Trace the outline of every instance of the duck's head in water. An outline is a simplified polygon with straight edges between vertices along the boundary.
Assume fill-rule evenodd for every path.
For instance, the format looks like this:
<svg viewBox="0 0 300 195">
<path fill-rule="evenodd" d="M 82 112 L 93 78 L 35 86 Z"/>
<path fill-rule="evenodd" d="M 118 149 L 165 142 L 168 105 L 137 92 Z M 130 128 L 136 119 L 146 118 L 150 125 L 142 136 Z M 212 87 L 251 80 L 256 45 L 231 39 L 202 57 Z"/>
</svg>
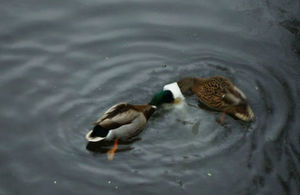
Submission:
<svg viewBox="0 0 300 195">
<path fill-rule="evenodd" d="M 165 85 L 162 91 L 159 92 L 155 94 L 149 104 L 152 105 L 157 106 L 161 106 L 161 105 L 166 103 L 170 104 L 174 103 L 178 103 L 185 99 L 181 92 L 177 84 L 178 83 L 170 83 L 172 84 Z"/>
</svg>

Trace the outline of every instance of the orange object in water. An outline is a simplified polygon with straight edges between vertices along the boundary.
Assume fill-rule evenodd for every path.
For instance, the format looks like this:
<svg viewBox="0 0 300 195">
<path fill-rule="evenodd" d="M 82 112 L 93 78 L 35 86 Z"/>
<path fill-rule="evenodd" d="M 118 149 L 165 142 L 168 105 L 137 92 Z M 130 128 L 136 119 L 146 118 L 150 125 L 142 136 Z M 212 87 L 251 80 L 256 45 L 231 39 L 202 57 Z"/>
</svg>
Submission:
<svg viewBox="0 0 300 195">
<path fill-rule="evenodd" d="M 224 124 L 224 122 L 226 114 L 227 113 L 223 112 L 220 118 L 220 124 Z"/>
<path fill-rule="evenodd" d="M 115 152 L 118 148 L 118 139 L 115 139 L 114 142 L 114 144 L 112 148 L 108 151 L 107 152 L 107 156 L 108 160 L 113 160 L 115 153 Z"/>
</svg>

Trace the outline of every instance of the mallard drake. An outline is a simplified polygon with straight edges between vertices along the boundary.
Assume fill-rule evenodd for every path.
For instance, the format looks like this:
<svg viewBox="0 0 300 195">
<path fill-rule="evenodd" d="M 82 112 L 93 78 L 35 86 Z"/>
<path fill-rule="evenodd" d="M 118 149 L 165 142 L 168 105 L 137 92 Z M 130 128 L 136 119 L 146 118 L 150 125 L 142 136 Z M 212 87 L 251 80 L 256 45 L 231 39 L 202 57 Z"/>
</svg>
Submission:
<svg viewBox="0 0 300 195">
<path fill-rule="evenodd" d="M 125 140 L 138 134 L 145 125 L 147 121 L 152 114 L 156 110 L 156 106 L 150 105 L 134 105 L 126 103 L 118 103 L 110 108 L 96 121 L 92 130 L 87 133 L 86 138 L 89 142 L 97 142 L 105 140 L 110 141 L 114 140 L 114 145 L 112 149 L 107 152 L 109 161 L 113 159 L 115 151 L 117 150 L 118 144 L 118 139 Z"/>
<path fill-rule="evenodd" d="M 105 140 L 111 141 L 117 139 L 127 139 L 139 133 L 139 132 L 145 125 L 147 121 L 152 114 L 155 110 L 157 106 L 149 105 L 136 105 L 125 103 L 118 103 L 107 110 L 94 124 L 95 125 L 93 129 L 87 133 L 86 137 L 88 141 L 92 142 L 96 142 L 100 141 Z"/>
<path fill-rule="evenodd" d="M 209 108 L 226 113 L 234 116 L 241 120 L 246 121 L 252 121 L 254 118 L 254 114 L 247 101 L 245 94 L 230 81 L 226 78 L 221 76 L 217 76 L 209 78 L 198 78 L 188 77 L 180 79 L 177 83 L 179 88 L 182 93 L 187 95 L 192 93 L 196 95 L 201 103 Z M 221 119 L 224 120 L 224 114 Z"/>
<path fill-rule="evenodd" d="M 170 104 L 175 104 L 181 102 L 185 99 L 181 91 L 176 82 L 169 84 L 164 86 L 162 90 L 154 95 L 149 105 L 160 106 L 163 104 L 169 103 Z"/>
<path fill-rule="evenodd" d="M 165 103 L 173 103 L 178 101 L 178 94 L 172 88 L 169 90 L 164 90 L 154 95 L 151 101 L 148 105 L 136 105 L 125 103 L 119 103 L 113 106 L 106 111 L 94 124 L 93 129 L 89 131 L 86 135 L 86 139 L 90 142 L 99 142 L 103 140 L 112 141 L 114 140 L 114 145 L 112 149 L 107 152 L 109 156 L 109 160 L 113 160 L 113 155 L 117 148 L 119 139 L 125 140 L 138 134 L 145 125 L 147 121 L 152 114 L 157 108 L 157 106 L 160 106 Z"/>
</svg>

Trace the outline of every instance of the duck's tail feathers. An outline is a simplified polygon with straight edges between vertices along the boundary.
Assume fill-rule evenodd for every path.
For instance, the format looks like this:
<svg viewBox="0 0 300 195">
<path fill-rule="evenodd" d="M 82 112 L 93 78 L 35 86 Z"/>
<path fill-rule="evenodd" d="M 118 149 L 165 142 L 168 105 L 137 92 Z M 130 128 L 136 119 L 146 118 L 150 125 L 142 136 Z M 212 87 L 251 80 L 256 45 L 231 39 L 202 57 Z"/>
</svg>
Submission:
<svg viewBox="0 0 300 195">
<path fill-rule="evenodd" d="M 244 121 L 248 122 L 253 121 L 255 117 L 253 112 L 251 108 L 249 107 L 251 106 L 247 106 L 247 110 L 246 113 L 235 113 L 234 115 L 238 118 Z"/>
<path fill-rule="evenodd" d="M 103 127 L 99 124 L 96 124 L 91 131 L 90 130 L 86 136 L 86 139 L 91 142 L 97 142 L 102 140 L 106 138 L 109 132 L 109 130 Z"/>
<path fill-rule="evenodd" d="M 86 135 L 86 139 L 90 142 L 97 142 L 101 141 L 105 139 L 105 137 L 99 137 L 95 136 L 97 137 L 92 136 L 93 130 L 90 130 Z"/>
</svg>

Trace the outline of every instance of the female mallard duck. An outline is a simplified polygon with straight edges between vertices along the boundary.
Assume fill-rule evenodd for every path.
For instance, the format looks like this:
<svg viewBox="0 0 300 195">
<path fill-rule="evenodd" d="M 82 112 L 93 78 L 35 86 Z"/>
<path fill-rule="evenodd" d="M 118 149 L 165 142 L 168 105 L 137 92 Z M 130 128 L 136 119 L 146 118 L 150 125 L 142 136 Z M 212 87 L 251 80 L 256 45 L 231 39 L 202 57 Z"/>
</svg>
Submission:
<svg viewBox="0 0 300 195">
<path fill-rule="evenodd" d="M 182 93 L 187 94 L 192 93 L 196 95 L 201 103 L 212 109 L 233 115 L 239 119 L 245 121 L 252 121 L 254 118 L 254 114 L 247 101 L 245 94 L 239 89 L 230 81 L 226 78 L 221 76 L 217 76 L 209 78 L 198 78 L 188 77 L 180 79 L 177 83 L 179 89 Z M 223 114 L 221 121 L 223 121 L 225 115 Z"/>
</svg>

